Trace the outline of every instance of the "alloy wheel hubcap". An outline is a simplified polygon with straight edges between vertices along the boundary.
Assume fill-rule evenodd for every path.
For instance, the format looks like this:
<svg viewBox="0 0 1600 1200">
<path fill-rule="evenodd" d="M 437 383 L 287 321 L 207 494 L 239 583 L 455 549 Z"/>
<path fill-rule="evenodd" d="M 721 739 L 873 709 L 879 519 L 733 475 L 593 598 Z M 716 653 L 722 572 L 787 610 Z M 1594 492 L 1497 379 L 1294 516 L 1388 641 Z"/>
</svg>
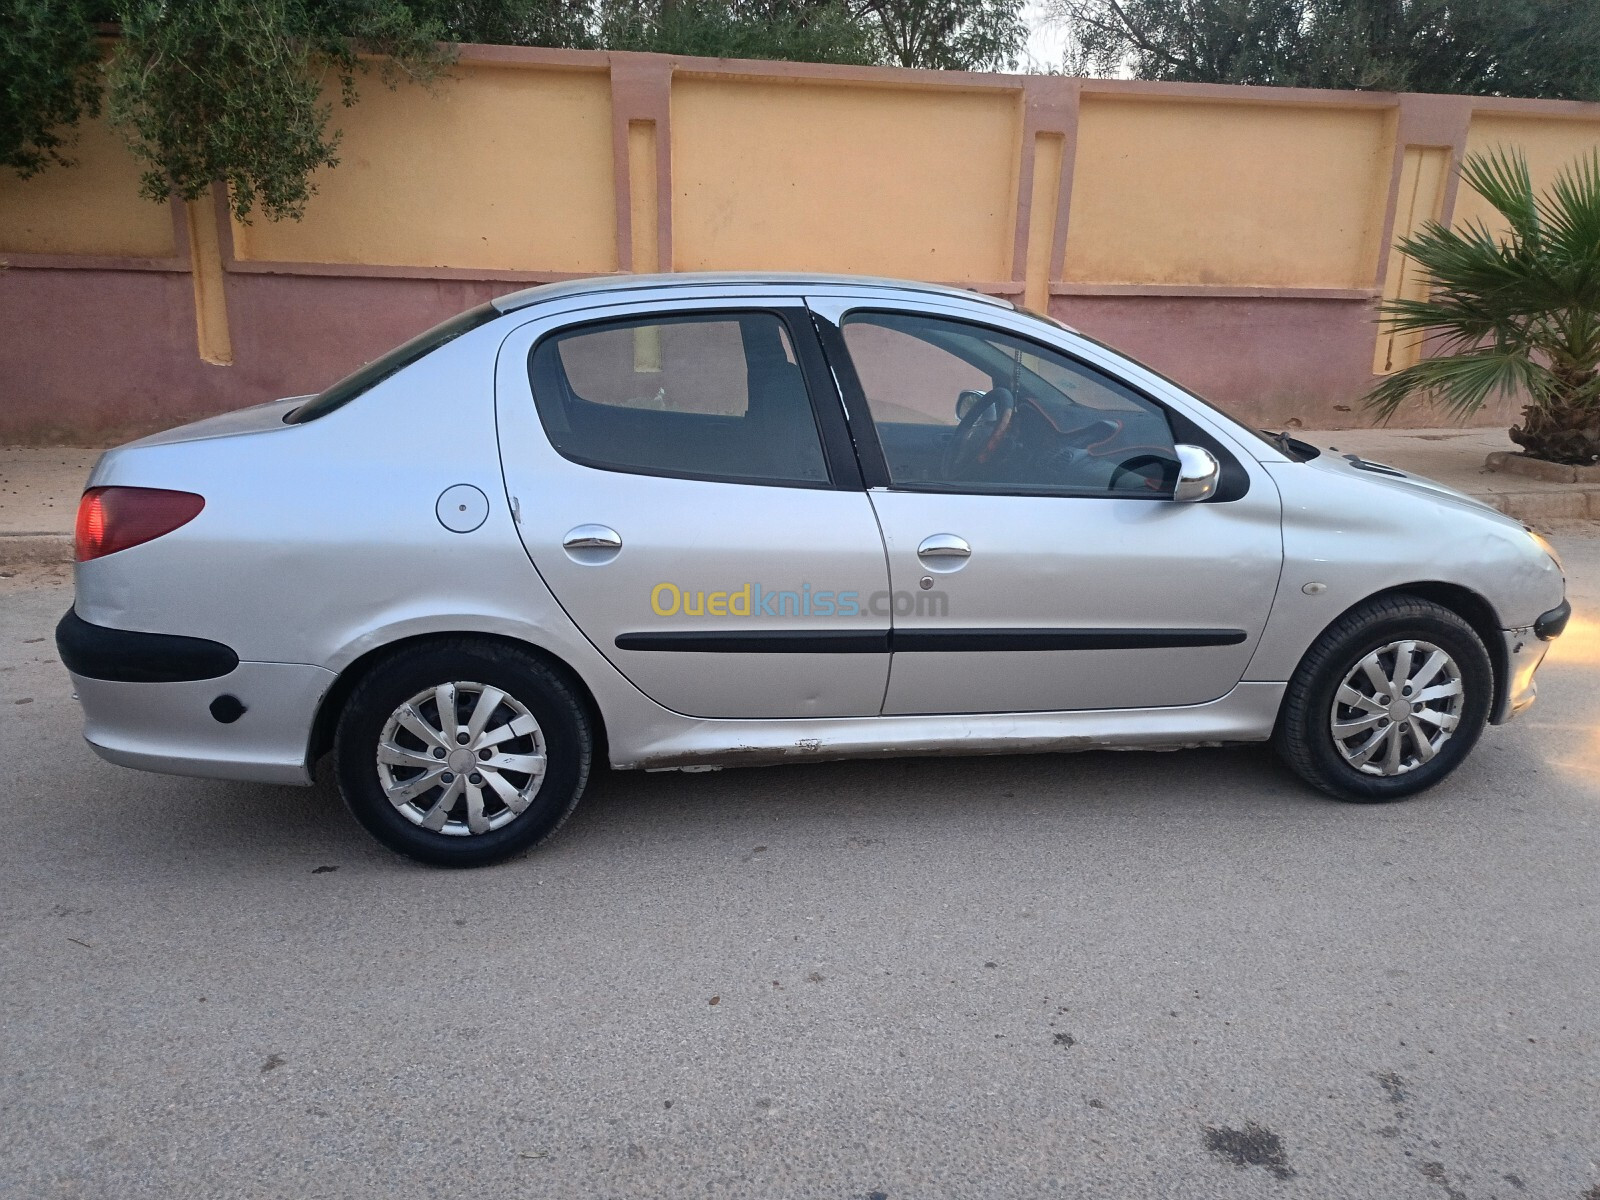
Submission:
<svg viewBox="0 0 1600 1200">
<path fill-rule="evenodd" d="M 1336 749 L 1349 765 L 1368 775 L 1401 776 L 1433 759 L 1459 726 L 1465 695 L 1459 666 L 1445 650 L 1426 641 L 1405 638 L 1374 649 L 1352 665 L 1336 692 L 1330 716 L 1330 728 Z"/>
<path fill-rule="evenodd" d="M 505 826 L 525 811 L 539 790 L 546 772 L 546 749 L 540 725 L 525 706 L 500 689 L 482 683 L 461 681 L 442 684 L 420 692 L 395 709 L 383 728 L 376 753 L 376 770 L 386 798 L 405 819 L 427 830 L 453 836 L 481 835 Z"/>
</svg>

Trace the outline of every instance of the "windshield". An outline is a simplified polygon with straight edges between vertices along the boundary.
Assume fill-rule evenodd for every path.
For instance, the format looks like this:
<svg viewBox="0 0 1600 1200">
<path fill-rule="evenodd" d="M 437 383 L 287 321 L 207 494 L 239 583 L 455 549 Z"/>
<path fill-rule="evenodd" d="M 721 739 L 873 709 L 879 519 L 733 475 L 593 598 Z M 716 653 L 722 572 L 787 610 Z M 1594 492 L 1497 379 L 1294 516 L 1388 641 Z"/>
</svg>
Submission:
<svg viewBox="0 0 1600 1200">
<path fill-rule="evenodd" d="M 1191 388 L 1178 382 L 1124 351 L 1109 345 L 1075 327 L 1066 325 L 1052 317 L 1019 306 L 1016 312 L 1047 324 L 1053 328 L 1068 332 L 1092 344 L 1131 362 L 1185 394 L 1226 420 L 1230 425 L 1279 452 L 1301 461 L 1318 456 L 1318 450 L 1302 442 L 1296 442 L 1300 452 L 1286 446 L 1278 439 L 1287 438 L 1288 434 L 1275 434 L 1250 428 L 1198 394 Z"/>
<path fill-rule="evenodd" d="M 451 318 L 413 338 L 348 375 L 305 404 L 296 408 L 285 417 L 286 424 L 302 424 L 326 415 L 345 405 L 381 382 L 445 344 L 499 316 L 499 311 L 490 303 L 485 303 Z"/>
</svg>

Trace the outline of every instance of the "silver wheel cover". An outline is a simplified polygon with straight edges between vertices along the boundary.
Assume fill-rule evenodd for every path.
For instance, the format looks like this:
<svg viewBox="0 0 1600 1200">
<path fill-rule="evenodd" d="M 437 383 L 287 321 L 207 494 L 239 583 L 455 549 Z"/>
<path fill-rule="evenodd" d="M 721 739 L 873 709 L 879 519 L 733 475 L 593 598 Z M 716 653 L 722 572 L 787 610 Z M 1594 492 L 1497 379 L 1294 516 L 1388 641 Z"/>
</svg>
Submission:
<svg viewBox="0 0 1600 1200">
<path fill-rule="evenodd" d="M 1402 775 L 1434 759 L 1458 727 L 1465 697 L 1460 667 L 1446 651 L 1426 641 L 1403 638 L 1372 650 L 1353 665 L 1336 691 L 1330 716 L 1330 728 L 1335 747 L 1346 763 L 1364 773 L 1384 777 Z"/>
<path fill-rule="evenodd" d="M 499 688 L 475 682 L 457 681 L 419 692 L 393 711 L 379 736 L 375 767 L 386 798 L 403 817 L 421 828 L 451 836 L 481 835 L 503 827 L 525 811 L 538 792 L 546 772 L 546 749 L 541 727 L 526 707 Z"/>
</svg>

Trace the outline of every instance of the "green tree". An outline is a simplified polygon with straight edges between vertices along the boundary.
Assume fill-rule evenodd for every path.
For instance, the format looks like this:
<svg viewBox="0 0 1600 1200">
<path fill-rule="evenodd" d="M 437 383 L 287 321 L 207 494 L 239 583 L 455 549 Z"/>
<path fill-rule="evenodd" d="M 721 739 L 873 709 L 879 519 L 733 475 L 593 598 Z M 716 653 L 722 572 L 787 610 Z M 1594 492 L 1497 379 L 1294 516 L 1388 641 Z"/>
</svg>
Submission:
<svg viewBox="0 0 1600 1200">
<path fill-rule="evenodd" d="M 995 69 L 1013 63 L 1027 35 L 1019 14 L 1023 0 L 716 0 L 712 3 L 686 4 L 679 0 L 600 0 L 599 42 L 609 49 L 650 50 L 688 55 L 866 64 L 890 64 L 908 67 L 969 70 Z"/>
<path fill-rule="evenodd" d="M 1136 77 L 1174 81 L 1419 91 L 1577 99 L 1600 98 L 1600 5 L 1591 0 L 1054 0 L 1056 14 L 1068 22 L 1077 44 L 1067 66 L 1077 73 L 1117 74 L 1128 68 Z"/>
<path fill-rule="evenodd" d="M 402 75 L 428 81 L 446 63 L 449 54 L 436 43 L 440 28 L 394 0 L 136 0 L 122 8 L 122 36 L 107 71 L 111 120 L 128 130 L 134 154 L 147 164 L 140 190 L 153 201 L 174 193 L 191 201 L 205 194 L 213 182 L 227 183 L 235 215 L 245 221 L 257 207 L 271 219 L 300 216 L 313 189 L 311 172 L 337 163 L 338 131 L 330 129 L 331 106 L 322 99 L 322 84 L 337 81 L 344 105 L 356 102 L 356 76 L 369 65 L 362 52 L 377 55 L 383 77 L 391 83 Z"/>
<path fill-rule="evenodd" d="M 71 0 L 10 0 L 0 8 L 0 163 L 15 170 L 25 178 L 53 163 L 66 164 L 72 128 L 85 116 L 97 116 L 100 108 L 99 59 L 89 5 Z"/>
<path fill-rule="evenodd" d="M 1527 400 L 1522 423 L 1509 434 L 1531 456 L 1561 463 L 1590 464 L 1600 460 L 1600 151 L 1569 165 L 1542 194 L 1535 192 L 1524 157 L 1517 151 L 1499 150 L 1469 157 L 1461 167 L 1461 179 L 1488 202 L 1504 221 L 1508 231 L 1498 235 L 1481 221 L 1455 230 L 1434 221 L 1396 246 L 1417 265 L 1429 287 L 1428 299 L 1387 301 L 1381 317 L 1390 330 L 1422 335 L 1428 356 L 1384 379 L 1367 397 L 1367 404 L 1380 419 L 1388 419 L 1405 400 L 1415 397 L 1434 402 L 1456 417 L 1468 417 L 1493 395 L 1520 395 Z"/>
<path fill-rule="evenodd" d="M 593 26 L 594 6 L 589 0 L 406 0 L 406 6 L 417 19 L 434 27 L 444 42 L 585 48 L 595 45 Z"/>
<path fill-rule="evenodd" d="M 329 93 L 352 105 L 364 74 L 391 85 L 406 77 L 428 83 L 449 65 L 456 42 L 612 48 L 713 56 L 981 69 L 1011 62 L 1023 40 L 1017 0 L 598 0 L 63 0 L 5 0 L 0 10 L 0 163 L 26 175 L 66 161 L 75 124 L 106 106 L 145 168 L 140 190 L 153 200 L 201 198 L 217 181 L 226 184 L 237 217 L 298 218 L 314 189 L 314 171 L 336 165 L 339 137 Z"/>
<path fill-rule="evenodd" d="M 598 40 L 607 49 L 658 52 L 694 56 L 865 64 L 877 61 L 877 50 L 870 31 L 857 20 L 842 0 L 716 0 L 712 3 L 684 3 L 679 0 L 647 0 L 644 4 L 627 0 L 600 0 Z"/>
<path fill-rule="evenodd" d="M 999 70 L 1014 66 L 1028 33 L 1020 15 L 1023 0 L 863 0 L 857 11 L 864 22 L 875 29 L 887 60 L 902 67 L 968 70 Z"/>
</svg>

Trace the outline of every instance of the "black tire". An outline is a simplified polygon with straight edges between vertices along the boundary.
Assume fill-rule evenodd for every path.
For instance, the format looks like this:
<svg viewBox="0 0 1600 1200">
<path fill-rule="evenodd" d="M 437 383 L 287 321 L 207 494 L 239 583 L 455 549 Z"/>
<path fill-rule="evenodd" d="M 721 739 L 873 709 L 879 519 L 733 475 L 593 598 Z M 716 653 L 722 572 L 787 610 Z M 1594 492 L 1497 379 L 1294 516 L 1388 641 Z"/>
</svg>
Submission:
<svg viewBox="0 0 1600 1200">
<path fill-rule="evenodd" d="M 1495 679 L 1489 654 L 1475 630 L 1457 614 L 1437 604 L 1404 594 L 1375 599 L 1348 612 L 1324 632 L 1304 657 L 1288 686 L 1273 738 L 1274 748 L 1286 764 L 1306 782 L 1343 801 L 1373 803 L 1399 799 L 1432 787 L 1451 773 L 1473 749 L 1489 717 Z M 1341 754 L 1330 726 L 1337 692 L 1346 677 L 1370 652 L 1393 643 L 1412 639 L 1432 643 L 1451 657 L 1459 671 L 1462 694 L 1457 726 L 1429 761 L 1421 761 L 1400 775 L 1365 774 Z"/>
<path fill-rule="evenodd" d="M 335 770 L 342 796 L 356 819 L 385 846 L 420 862 L 443 867 L 477 867 L 504 860 L 540 844 L 558 831 L 581 797 L 590 773 L 594 737 L 586 707 L 568 684 L 533 655 L 500 643 L 463 638 L 431 642 L 400 652 L 376 666 L 353 690 L 340 717 L 334 747 Z M 486 832 L 454 835 L 423 828 L 390 802 L 379 774 L 377 747 L 391 716 L 411 698 L 438 685 L 468 681 L 500 690 L 537 720 L 545 758 L 545 772 L 525 809 L 518 814 L 501 804 L 504 825 Z M 490 804 L 501 805 L 485 787 Z"/>
</svg>

